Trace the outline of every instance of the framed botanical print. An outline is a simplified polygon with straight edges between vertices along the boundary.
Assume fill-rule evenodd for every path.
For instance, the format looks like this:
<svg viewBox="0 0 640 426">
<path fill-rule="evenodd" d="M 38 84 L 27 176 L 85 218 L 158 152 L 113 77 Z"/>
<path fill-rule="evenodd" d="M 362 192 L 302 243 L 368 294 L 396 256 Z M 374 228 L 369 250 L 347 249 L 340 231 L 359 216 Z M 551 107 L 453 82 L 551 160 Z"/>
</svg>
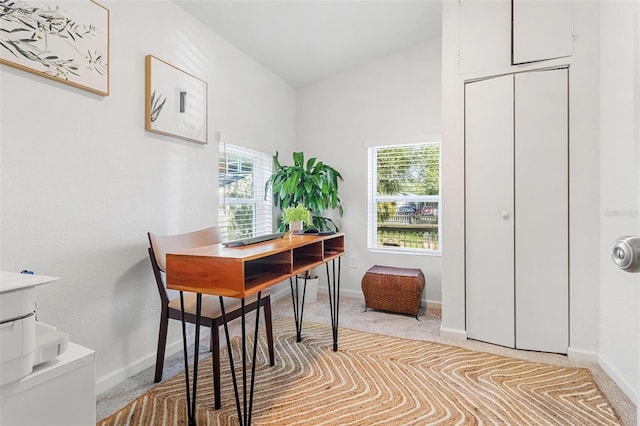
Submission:
<svg viewBox="0 0 640 426">
<path fill-rule="evenodd" d="M 145 111 L 145 130 L 203 144 L 207 144 L 207 83 L 200 79 L 152 55 L 146 55 Z"/>
<path fill-rule="evenodd" d="M 5 0 L 0 2 L 0 20 L 2 27 L 0 34 L 0 63 L 104 96 L 109 96 L 109 10 L 92 0 L 53 0 L 39 1 L 31 0 L 9 1 Z"/>
</svg>

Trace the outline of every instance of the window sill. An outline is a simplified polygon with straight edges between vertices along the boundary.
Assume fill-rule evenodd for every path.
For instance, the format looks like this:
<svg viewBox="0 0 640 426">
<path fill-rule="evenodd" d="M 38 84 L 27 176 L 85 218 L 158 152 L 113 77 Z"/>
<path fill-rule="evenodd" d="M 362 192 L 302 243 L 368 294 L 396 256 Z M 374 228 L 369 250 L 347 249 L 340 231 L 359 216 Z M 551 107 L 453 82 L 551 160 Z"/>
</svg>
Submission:
<svg viewBox="0 0 640 426">
<path fill-rule="evenodd" d="M 408 249 L 396 247 L 390 248 L 383 248 L 378 247 L 374 248 L 368 248 L 371 253 L 393 254 L 404 255 L 413 255 L 422 256 L 437 257 L 441 257 L 442 255 L 441 251 L 428 251 L 412 249 Z"/>
</svg>

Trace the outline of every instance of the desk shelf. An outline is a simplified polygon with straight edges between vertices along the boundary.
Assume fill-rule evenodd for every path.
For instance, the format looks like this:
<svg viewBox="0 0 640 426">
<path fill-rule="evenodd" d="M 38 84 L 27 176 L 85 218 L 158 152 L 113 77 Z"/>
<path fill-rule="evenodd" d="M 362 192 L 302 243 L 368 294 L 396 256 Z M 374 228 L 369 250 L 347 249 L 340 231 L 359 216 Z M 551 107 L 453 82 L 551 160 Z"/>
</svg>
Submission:
<svg viewBox="0 0 640 426">
<path fill-rule="evenodd" d="M 307 270 L 314 267 L 323 262 L 323 241 L 319 241 L 314 243 L 293 249 L 293 268 L 292 272 L 296 274 Z"/>
<path fill-rule="evenodd" d="M 324 245 L 323 257 L 325 261 L 333 259 L 343 255 L 344 253 L 344 235 L 340 235 L 335 238 L 324 241 Z"/>
</svg>

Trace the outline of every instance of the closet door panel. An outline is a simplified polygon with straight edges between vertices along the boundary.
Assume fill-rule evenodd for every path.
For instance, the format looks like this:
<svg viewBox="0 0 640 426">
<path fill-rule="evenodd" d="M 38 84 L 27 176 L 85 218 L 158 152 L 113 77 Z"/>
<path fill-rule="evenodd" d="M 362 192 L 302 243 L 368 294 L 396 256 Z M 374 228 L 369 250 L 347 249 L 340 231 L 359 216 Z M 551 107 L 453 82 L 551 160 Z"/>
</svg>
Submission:
<svg viewBox="0 0 640 426">
<path fill-rule="evenodd" d="M 569 337 L 568 310 L 568 144 L 568 69 L 557 69 L 544 71 L 520 73 L 515 76 L 515 262 L 516 348 L 559 353 L 567 353 Z"/>
<path fill-rule="evenodd" d="M 466 304 L 467 337 L 510 347 L 514 347 L 514 306 L 513 223 L 511 219 L 513 212 L 513 128 L 511 124 L 513 120 L 513 76 L 505 76 L 465 84 L 465 172 Z"/>
<path fill-rule="evenodd" d="M 513 64 L 519 64 L 569 56 L 573 55 L 573 38 L 574 6 L 572 0 L 513 0 Z"/>
</svg>

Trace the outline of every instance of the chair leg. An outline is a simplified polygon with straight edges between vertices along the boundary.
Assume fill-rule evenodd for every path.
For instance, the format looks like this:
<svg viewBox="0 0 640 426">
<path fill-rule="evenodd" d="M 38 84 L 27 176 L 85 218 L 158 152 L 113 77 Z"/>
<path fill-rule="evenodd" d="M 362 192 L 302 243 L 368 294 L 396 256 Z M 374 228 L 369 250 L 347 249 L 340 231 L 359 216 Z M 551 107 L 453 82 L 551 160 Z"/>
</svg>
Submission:
<svg viewBox="0 0 640 426">
<path fill-rule="evenodd" d="M 157 348 L 155 375 L 154 382 L 159 382 L 162 380 L 164 361 L 166 345 L 168 326 L 168 313 L 166 309 L 163 309 L 161 313 L 161 317 L 160 321 L 158 343 Z"/>
<path fill-rule="evenodd" d="M 219 333 L 219 325 L 215 321 L 211 327 L 211 349 L 212 355 L 214 390 L 214 404 L 215 409 L 220 409 L 221 405 L 221 399 L 220 390 L 221 386 L 220 373 L 220 356 Z"/>
<path fill-rule="evenodd" d="M 271 308 L 270 297 L 266 297 L 268 298 L 263 299 L 261 303 L 263 307 L 265 318 L 266 331 L 267 335 L 268 347 L 269 352 L 270 366 L 275 366 L 274 353 L 273 337 L 272 324 L 272 315 Z"/>
</svg>

